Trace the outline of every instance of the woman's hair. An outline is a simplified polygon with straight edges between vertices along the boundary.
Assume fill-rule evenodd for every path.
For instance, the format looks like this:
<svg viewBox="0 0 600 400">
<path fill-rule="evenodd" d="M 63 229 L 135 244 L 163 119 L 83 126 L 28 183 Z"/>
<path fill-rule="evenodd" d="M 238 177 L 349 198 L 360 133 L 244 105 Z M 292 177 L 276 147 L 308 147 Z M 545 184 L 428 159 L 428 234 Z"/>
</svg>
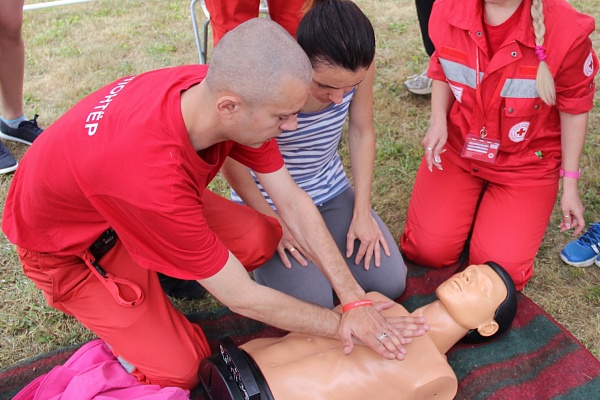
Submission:
<svg viewBox="0 0 600 400">
<path fill-rule="evenodd" d="M 494 262 L 488 261 L 485 264 L 491 267 L 499 276 L 505 284 L 507 289 L 507 295 L 505 299 L 496 310 L 494 317 L 494 320 L 498 323 L 499 327 L 497 332 L 490 336 L 483 336 L 475 329 L 471 329 L 462 340 L 463 342 L 472 343 L 479 343 L 491 340 L 503 334 L 510 326 L 516 314 L 517 308 L 517 291 L 514 283 L 508 272 L 498 264 Z"/>
<path fill-rule="evenodd" d="M 321 63 L 342 67 L 353 72 L 363 68 L 368 68 L 373 61 L 375 54 L 375 35 L 371 22 L 355 3 L 349 0 L 307 0 L 305 7 L 306 13 L 300 21 L 297 31 L 297 41 L 307 54 L 313 67 Z"/>
<path fill-rule="evenodd" d="M 532 0 L 531 13 L 533 21 L 533 27 L 535 36 L 536 52 L 540 61 L 538 68 L 536 79 L 536 88 L 542 101 L 551 106 L 555 105 L 556 99 L 556 95 L 553 77 L 545 60 L 546 59 L 545 48 L 543 47 L 544 41 L 544 37 L 546 30 L 544 23 L 543 4 L 543 0 Z"/>
</svg>

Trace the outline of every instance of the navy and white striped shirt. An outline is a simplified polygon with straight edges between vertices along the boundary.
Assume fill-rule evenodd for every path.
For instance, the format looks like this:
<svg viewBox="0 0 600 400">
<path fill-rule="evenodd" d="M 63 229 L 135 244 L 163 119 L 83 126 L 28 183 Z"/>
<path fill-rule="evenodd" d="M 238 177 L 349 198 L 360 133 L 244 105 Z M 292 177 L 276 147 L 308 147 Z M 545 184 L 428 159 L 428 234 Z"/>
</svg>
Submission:
<svg viewBox="0 0 600 400">
<path fill-rule="evenodd" d="M 298 114 L 298 128 L 293 131 L 285 131 L 276 139 L 287 168 L 297 185 L 309 194 L 316 205 L 320 205 L 332 199 L 350 187 L 350 183 L 346 175 L 338 153 L 338 149 L 342 134 L 342 129 L 347 117 L 349 106 L 356 90 L 355 88 L 343 96 L 341 104 L 333 104 L 323 110 L 318 112 Z M 252 172 L 255 181 L 261 192 L 269 204 L 275 209 L 271 200 Z M 231 199 L 239 203 L 244 203 L 235 191 L 231 190 Z"/>
</svg>

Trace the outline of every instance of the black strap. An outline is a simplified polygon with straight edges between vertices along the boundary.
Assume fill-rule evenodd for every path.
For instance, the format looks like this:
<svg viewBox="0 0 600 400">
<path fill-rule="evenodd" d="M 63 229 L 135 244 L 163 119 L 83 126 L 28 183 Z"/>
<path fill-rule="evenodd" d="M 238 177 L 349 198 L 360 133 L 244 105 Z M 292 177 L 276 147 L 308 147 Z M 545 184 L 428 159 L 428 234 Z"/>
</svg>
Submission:
<svg viewBox="0 0 600 400">
<path fill-rule="evenodd" d="M 274 400 L 267 383 L 258 366 L 248 353 L 238 348 L 230 337 L 225 337 L 219 341 L 219 351 L 201 362 L 200 371 L 200 379 L 207 398 L 211 400 Z"/>
</svg>

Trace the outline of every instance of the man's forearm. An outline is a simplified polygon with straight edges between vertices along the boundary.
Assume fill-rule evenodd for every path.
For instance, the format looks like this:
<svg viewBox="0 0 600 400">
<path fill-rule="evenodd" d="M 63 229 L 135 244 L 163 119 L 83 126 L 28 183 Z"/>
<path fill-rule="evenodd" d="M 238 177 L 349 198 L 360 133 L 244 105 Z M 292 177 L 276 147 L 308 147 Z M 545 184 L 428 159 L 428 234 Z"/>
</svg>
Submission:
<svg viewBox="0 0 600 400">
<path fill-rule="evenodd" d="M 332 311 L 312 304 L 307 303 L 275 290 L 258 284 L 250 279 L 247 272 L 231 252 L 228 261 L 224 267 L 216 274 L 211 277 L 199 281 L 211 294 L 234 312 L 285 330 L 301 332 L 330 337 L 337 337 L 340 321 L 340 316 Z"/>
<path fill-rule="evenodd" d="M 245 297 L 243 302 L 230 307 L 232 311 L 245 316 L 284 330 L 337 338 L 340 319 L 340 315 L 328 309 L 302 301 L 267 287 L 256 284 L 257 288 L 250 297 Z"/>
<path fill-rule="evenodd" d="M 305 192 L 299 191 L 292 204 L 279 209 L 280 215 L 284 222 L 288 227 L 301 247 L 303 253 L 319 267 L 331 284 L 342 303 L 346 303 L 364 298 L 365 293 L 355 280 L 327 228 L 319 212 L 310 198 Z"/>
</svg>

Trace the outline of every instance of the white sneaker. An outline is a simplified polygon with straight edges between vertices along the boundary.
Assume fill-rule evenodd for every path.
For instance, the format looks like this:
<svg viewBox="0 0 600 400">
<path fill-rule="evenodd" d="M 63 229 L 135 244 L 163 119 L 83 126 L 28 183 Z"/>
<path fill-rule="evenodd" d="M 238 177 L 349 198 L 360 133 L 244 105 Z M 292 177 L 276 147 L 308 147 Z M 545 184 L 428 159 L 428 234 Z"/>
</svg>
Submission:
<svg viewBox="0 0 600 400">
<path fill-rule="evenodd" d="M 410 92 L 414 94 L 420 95 L 424 95 L 431 94 L 432 90 L 432 79 L 427 76 L 427 71 L 420 74 L 411 76 L 405 81 L 404 85 L 406 89 Z"/>
</svg>

